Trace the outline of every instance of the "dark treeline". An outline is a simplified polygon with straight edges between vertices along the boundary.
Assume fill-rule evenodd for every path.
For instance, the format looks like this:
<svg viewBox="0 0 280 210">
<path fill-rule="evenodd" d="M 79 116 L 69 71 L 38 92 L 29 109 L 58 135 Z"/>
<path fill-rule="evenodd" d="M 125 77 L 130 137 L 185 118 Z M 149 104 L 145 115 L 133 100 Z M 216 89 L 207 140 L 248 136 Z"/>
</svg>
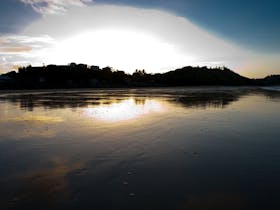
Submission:
<svg viewBox="0 0 280 210">
<path fill-rule="evenodd" d="M 137 70 L 132 74 L 126 74 L 124 71 L 114 70 L 110 67 L 101 68 L 97 66 L 88 66 L 84 64 L 78 64 L 73 63 L 64 66 L 52 65 L 37 67 L 28 66 L 26 67 L 20 67 L 18 72 L 13 71 L 0 76 L 0 89 L 33 89 L 56 88 L 81 88 L 104 87 L 149 87 L 172 86 L 193 86 L 198 85 L 202 86 L 225 85 L 235 86 L 248 85 L 280 85 L 280 75 L 271 76 L 261 79 L 254 80 L 242 76 L 225 67 L 220 68 L 194 67 L 189 66 L 165 73 L 150 74 L 145 72 L 145 70 Z"/>
</svg>

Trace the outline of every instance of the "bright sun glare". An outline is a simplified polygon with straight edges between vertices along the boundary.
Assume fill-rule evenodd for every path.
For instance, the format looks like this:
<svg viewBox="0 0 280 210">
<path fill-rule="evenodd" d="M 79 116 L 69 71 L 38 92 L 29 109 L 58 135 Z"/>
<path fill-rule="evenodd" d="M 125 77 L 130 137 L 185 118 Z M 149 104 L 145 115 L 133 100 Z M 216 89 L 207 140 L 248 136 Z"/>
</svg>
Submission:
<svg viewBox="0 0 280 210">
<path fill-rule="evenodd" d="M 144 101 L 140 101 L 138 104 L 137 101 L 132 98 L 119 102 L 117 102 L 107 105 L 101 105 L 96 107 L 86 108 L 85 113 L 87 116 L 103 121 L 113 122 L 117 122 L 129 120 L 138 118 L 142 116 L 150 114 L 164 111 L 164 106 L 159 102 L 154 100 L 150 100 L 148 99 Z"/>
<path fill-rule="evenodd" d="M 175 47 L 150 35 L 133 31 L 121 30 L 111 30 L 101 30 L 93 32 L 85 32 L 67 39 L 57 44 L 48 57 L 50 63 L 66 63 L 75 62 L 105 66 L 109 65 L 119 69 L 120 70 L 130 70 L 131 73 L 137 68 L 142 68 L 151 69 L 158 68 L 159 63 L 163 66 L 169 67 L 170 63 L 190 63 L 194 58 L 187 56 L 183 56 L 176 51 Z"/>
</svg>

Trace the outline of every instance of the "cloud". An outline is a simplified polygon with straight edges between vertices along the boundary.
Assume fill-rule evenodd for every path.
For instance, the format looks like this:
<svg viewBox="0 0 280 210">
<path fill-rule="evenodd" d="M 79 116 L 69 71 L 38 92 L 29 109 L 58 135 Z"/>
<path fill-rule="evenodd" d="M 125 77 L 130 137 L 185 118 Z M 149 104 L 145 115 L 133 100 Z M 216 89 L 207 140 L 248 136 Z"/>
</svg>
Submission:
<svg viewBox="0 0 280 210">
<path fill-rule="evenodd" d="M 10 34 L 11 35 L 0 36 L 0 74 L 12 70 L 17 70 L 18 66 L 27 65 L 31 63 L 34 59 L 34 57 L 38 57 L 42 51 L 46 50 L 50 47 L 56 43 L 51 37 L 46 35 L 36 36 L 29 36 Z"/>
<path fill-rule="evenodd" d="M 5 54 L 14 53 L 30 51 L 33 49 L 29 46 L 25 46 L 25 45 L 18 42 L 13 42 L 15 41 L 8 37 L 0 37 L 0 54 Z"/>
<path fill-rule="evenodd" d="M 149 72 L 162 72 L 188 65 L 226 66 L 245 76 L 263 77 L 267 74 L 275 74 L 279 72 L 279 55 L 270 55 L 266 56 L 252 52 L 213 34 L 199 27 L 187 19 L 167 12 L 154 9 L 141 9 L 132 7 L 107 5 L 82 6 L 93 0 L 20 0 L 35 7 L 42 8 L 41 12 L 45 17 L 34 21 L 23 30 L 20 35 L 11 35 L 4 37 L 0 37 L 0 68 L 4 71 L 4 66 L 13 66 L 30 64 L 34 65 L 51 64 L 66 64 L 71 62 L 84 63 L 91 65 L 98 65 L 102 67 L 109 65 L 117 69 L 124 70 L 131 73 L 137 68 L 145 69 Z M 268 67 L 267 62 L 271 63 Z M 56 15 L 60 11 L 60 15 Z"/>
<path fill-rule="evenodd" d="M 78 62 L 103 66 L 109 65 L 126 71 L 131 72 L 138 68 L 144 68 L 150 72 L 155 72 L 166 71 L 188 65 L 197 65 L 220 66 L 225 65 L 234 68 L 242 63 L 247 55 L 247 52 L 235 45 L 220 38 L 215 36 L 207 31 L 200 28 L 187 19 L 167 12 L 153 9 L 142 9 L 124 6 L 104 5 L 96 5 L 89 7 L 70 7 L 64 15 L 47 15 L 43 18 L 39 19 L 28 26 L 23 32 L 32 36 L 37 36 L 41 34 L 47 34 L 58 40 L 58 46 L 50 53 L 45 57 L 44 62 L 48 63 L 65 64 L 73 61 Z"/>
<path fill-rule="evenodd" d="M 0 36 L 0 55 L 7 54 L 5 55 L 9 54 L 29 52 L 36 49 L 41 48 L 50 44 L 53 42 L 53 39 L 47 35 L 34 37 L 30 36 L 16 35 L 6 35 L 4 36 Z"/>
<path fill-rule="evenodd" d="M 44 15 L 47 14 L 64 14 L 67 10 L 69 7 L 78 6 L 80 7 L 92 2 L 92 0 L 19 0 L 24 3 L 31 5 L 32 8 L 37 12 Z"/>
</svg>

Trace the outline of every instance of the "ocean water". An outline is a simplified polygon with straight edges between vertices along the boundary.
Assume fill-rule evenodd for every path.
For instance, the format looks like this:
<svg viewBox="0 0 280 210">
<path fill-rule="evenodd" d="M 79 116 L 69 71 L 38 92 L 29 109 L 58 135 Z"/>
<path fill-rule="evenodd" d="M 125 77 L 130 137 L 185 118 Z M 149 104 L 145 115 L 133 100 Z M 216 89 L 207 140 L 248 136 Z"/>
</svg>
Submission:
<svg viewBox="0 0 280 210">
<path fill-rule="evenodd" d="M 262 87 L 262 89 L 267 90 L 276 91 L 280 91 L 280 86 L 268 86 L 266 87 Z"/>
<path fill-rule="evenodd" d="M 23 210 L 54 209 L 58 210 L 69 209 L 143 209 L 148 210 L 162 209 L 219 210 L 224 209 L 269 210 L 280 209 L 280 111 L 280 92 L 258 88 L 209 87 L 197 88 L 118 89 L 80 90 L 57 90 L 0 92 L 0 209 L 18 209 Z"/>
</svg>

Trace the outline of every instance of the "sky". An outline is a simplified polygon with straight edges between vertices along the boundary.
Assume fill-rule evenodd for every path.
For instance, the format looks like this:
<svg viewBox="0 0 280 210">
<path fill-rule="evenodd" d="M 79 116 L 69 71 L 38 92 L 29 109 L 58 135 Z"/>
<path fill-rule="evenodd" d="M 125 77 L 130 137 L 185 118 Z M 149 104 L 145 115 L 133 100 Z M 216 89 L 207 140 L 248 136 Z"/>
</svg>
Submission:
<svg viewBox="0 0 280 210">
<path fill-rule="evenodd" d="M 16 69 L 20 66 L 29 65 L 67 64 L 72 62 L 111 67 L 131 73 L 138 69 L 145 69 L 148 73 L 163 72 L 189 65 L 214 67 L 219 66 L 227 66 L 242 75 L 254 78 L 259 78 L 273 74 L 280 74 L 280 12 L 280 3 L 275 0 L 181 0 L 52 0 L 0 0 L 0 74 Z"/>
</svg>

